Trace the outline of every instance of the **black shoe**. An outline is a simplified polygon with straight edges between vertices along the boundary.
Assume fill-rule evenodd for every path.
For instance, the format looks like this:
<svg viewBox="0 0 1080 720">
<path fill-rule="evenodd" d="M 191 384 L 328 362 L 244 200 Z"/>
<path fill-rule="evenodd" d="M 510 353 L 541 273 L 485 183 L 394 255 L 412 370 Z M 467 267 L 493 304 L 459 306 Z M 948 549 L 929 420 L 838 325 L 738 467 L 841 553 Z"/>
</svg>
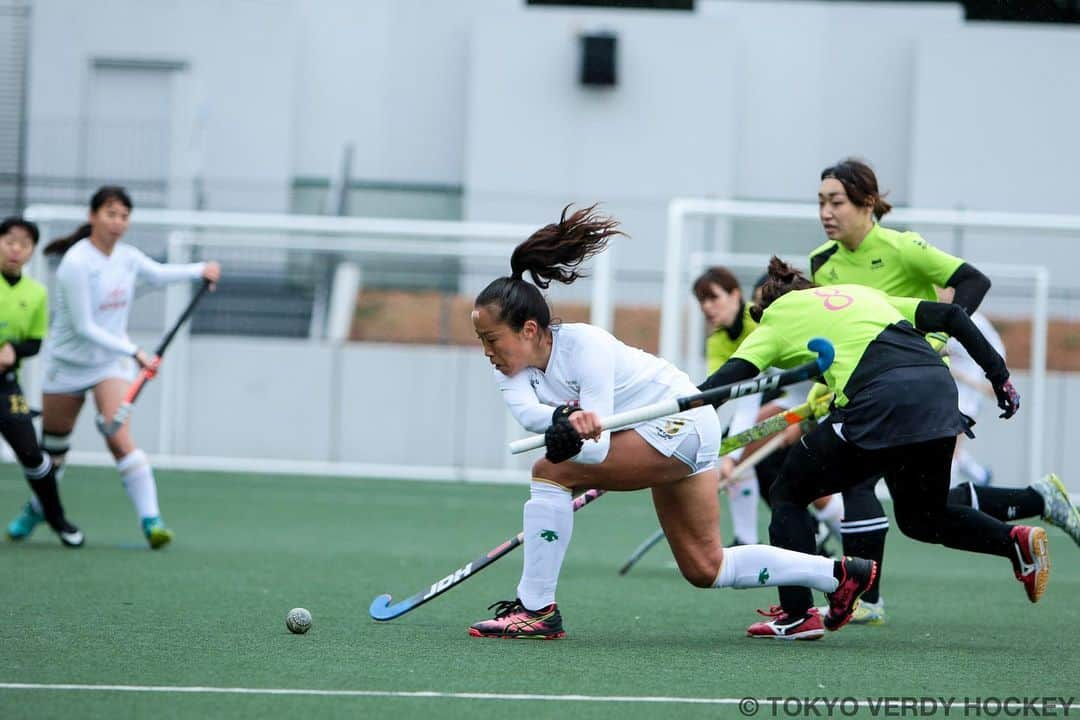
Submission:
<svg viewBox="0 0 1080 720">
<path fill-rule="evenodd" d="M 65 520 L 57 531 L 57 533 L 63 545 L 72 548 L 78 548 L 83 546 L 85 539 L 84 535 L 76 526 Z"/>
</svg>

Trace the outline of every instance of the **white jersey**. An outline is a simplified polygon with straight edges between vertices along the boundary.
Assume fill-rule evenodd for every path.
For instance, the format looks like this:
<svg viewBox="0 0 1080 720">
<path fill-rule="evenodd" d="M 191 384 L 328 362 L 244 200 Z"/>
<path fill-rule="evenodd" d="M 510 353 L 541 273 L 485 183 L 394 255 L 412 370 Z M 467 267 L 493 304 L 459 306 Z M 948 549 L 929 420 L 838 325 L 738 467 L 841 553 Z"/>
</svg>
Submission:
<svg viewBox="0 0 1080 720">
<path fill-rule="evenodd" d="M 168 265 L 155 262 L 129 244 L 118 243 L 110 255 L 105 255 L 86 238 L 74 244 L 63 256 L 56 274 L 56 290 L 49 334 L 45 340 L 44 357 L 46 361 L 56 359 L 72 365 L 95 367 L 111 364 L 120 356 L 131 356 L 138 350 L 127 334 L 127 322 L 137 280 L 156 285 L 201 277 L 205 263 Z"/>
<path fill-rule="evenodd" d="M 493 371 L 500 390 L 512 414 L 523 427 L 531 432 L 542 433 L 550 426 L 555 407 L 577 400 L 581 407 L 602 417 L 665 400 L 697 393 L 697 388 L 686 374 L 668 362 L 636 348 L 629 347 L 604 330 L 588 324 L 560 324 L 552 326 L 552 349 L 546 370 L 529 367 L 509 377 L 497 370 Z M 604 432 L 598 442 L 586 442 L 582 451 L 574 459 L 578 463 L 599 464 L 606 458 L 610 444 L 609 432 Z"/>
</svg>

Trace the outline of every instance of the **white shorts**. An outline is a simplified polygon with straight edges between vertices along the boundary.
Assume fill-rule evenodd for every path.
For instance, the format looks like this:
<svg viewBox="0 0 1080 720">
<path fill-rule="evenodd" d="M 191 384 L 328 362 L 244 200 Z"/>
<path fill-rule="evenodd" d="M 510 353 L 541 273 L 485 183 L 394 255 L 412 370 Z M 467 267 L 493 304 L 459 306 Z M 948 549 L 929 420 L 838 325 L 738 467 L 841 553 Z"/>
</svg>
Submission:
<svg viewBox="0 0 1080 720">
<path fill-rule="evenodd" d="M 718 462 L 722 431 L 716 412 L 710 405 L 680 413 L 651 420 L 633 428 L 646 442 L 666 457 L 675 457 L 689 466 L 691 475 L 715 467 Z"/>
<path fill-rule="evenodd" d="M 54 358 L 46 358 L 44 365 L 44 377 L 41 390 L 46 394 L 81 395 L 104 380 L 112 378 L 120 379 L 130 382 L 134 380 L 136 372 L 136 363 L 132 357 L 120 357 L 110 363 L 96 366 L 76 365 Z"/>
</svg>

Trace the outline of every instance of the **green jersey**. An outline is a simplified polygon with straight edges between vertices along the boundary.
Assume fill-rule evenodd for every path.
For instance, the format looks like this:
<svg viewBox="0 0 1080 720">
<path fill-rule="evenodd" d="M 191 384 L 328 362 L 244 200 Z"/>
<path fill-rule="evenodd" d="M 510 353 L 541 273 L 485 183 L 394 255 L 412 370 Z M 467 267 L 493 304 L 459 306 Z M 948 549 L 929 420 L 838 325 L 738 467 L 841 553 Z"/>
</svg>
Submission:
<svg viewBox="0 0 1080 720">
<path fill-rule="evenodd" d="M 823 337 L 833 343 L 836 357 L 823 379 L 833 393 L 836 407 L 845 407 L 853 393 L 882 370 L 895 366 L 942 365 L 942 362 L 913 328 L 915 311 L 920 301 L 912 298 L 895 298 L 869 287 L 845 284 L 831 287 L 820 287 L 790 292 L 773 302 L 764 312 L 759 326 L 735 351 L 732 356 L 750 362 L 760 370 L 772 366 L 787 369 L 813 360 L 817 356 L 805 346 L 812 337 Z"/>
<path fill-rule="evenodd" d="M 44 285 L 24 275 L 13 286 L 5 281 L 0 281 L 0 345 L 8 342 L 15 344 L 29 340 L 40 340 L 44 338 L 47 330 L 48 314 L 47 293 Z"/>
<path fill-rule="evenodd" d="M 736 323 L 730 328 L 721 328 L 708 337 L 706 344 L 706 356 L 709 375 L 713 373 L 727 361 L 746 338 L 758 326 L 749 313 L 750 306 L 744 303 Z"/>
<path fill-rule="evenodd" d="M 891 296 L 937 300 L 935 287 L 946 287 L 948 281 L 964 261 L 935 248 L 915 232 L 900 232 L 882 227 L 876 223 L 856 250 L 850 251 L 837 241 L 830 241 L 811 252 L 810 259 L 812 281 L 819 285 L 858 284 L 875 288 Z"/>
</svg>

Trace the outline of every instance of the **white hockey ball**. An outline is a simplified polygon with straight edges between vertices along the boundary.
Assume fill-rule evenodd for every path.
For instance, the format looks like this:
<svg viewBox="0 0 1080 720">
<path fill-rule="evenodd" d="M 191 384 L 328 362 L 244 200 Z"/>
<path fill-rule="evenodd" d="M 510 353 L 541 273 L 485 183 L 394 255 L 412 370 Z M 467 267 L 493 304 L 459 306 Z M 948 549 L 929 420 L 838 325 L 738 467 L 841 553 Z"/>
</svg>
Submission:
<svg viewBox="0 0 1080 720">
<path fill-rule="evenodd" d="M 310 629 L 312 622 L 312 615 L 306 608 L 294 608 L 288 612 L 286 619 L 286 625 L 290 632 L 297 634 L 304 634 Z"/>
</svg>

